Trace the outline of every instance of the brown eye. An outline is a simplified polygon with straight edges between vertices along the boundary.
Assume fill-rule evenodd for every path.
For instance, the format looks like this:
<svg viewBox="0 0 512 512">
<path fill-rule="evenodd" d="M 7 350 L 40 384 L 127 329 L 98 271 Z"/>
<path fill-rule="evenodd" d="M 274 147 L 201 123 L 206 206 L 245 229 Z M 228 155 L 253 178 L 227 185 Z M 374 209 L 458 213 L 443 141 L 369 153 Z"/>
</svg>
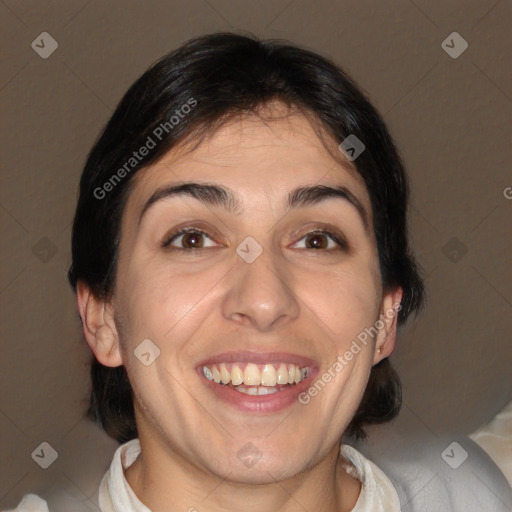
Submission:
<svg viewBox="0 0 512 512">
<path fill-rule="evenodd" d="M 328 251 L 339 250 L 343 250 L 348 248 L 348 246 L 344 239 L 337 235 L 327 231 L 315 231 L 307 234 L 300 239 L 294 246 L 298 248 L 302 248 L 312 250 L 324 250 Z M 302 247 L 298 247 L 298 243 L 302 245 Z"/>
<path fill-rule="evenodd" d="M 161 245 L 165 248 L 172 250 L 188 250 L 201 249 L 215 246 L 216 245 L 212 238 L 208 234 L 196 229 L 184 229 L 169 236 Z"/>
<path fill-rule="evenodd" d="M 311 234 L 306 237 L 306 244 L 308 248 L 317 249 L 323 249 L 327 248 L 328 244 L 328 241 L 326 240 L 326 236 L 322 234 Z"/>
<path fill-rule="evenodd" d="M 182 245 L 186 248 L 198 248 L 203 246 L 203 236 L 205 236 L 201 233 L 187 233 L 182 236 Z"/>
</svg>

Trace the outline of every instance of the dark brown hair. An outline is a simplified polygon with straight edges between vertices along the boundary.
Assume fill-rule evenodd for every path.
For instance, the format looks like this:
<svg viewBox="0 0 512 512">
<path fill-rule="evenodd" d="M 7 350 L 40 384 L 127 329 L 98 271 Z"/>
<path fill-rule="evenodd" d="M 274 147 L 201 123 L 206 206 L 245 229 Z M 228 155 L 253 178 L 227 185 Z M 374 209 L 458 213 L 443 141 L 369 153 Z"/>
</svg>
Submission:
<svg viewBox="0 0 512 512">
<path fill-rule="evenodd" d="M 407 215 L 408 188 L 403 164 L 385 124 L 373 106 L 350 78 L 336 65 L 317 54 L 284 41 L 268 40 L 228 33 L 218 33 L 192 39 L 151 66 L 127 91 L 90 153 L 81 177 L 79 194 L 72 234 L 72 263 L 67 277 L 75 292 L 78 279 L 84 281 L 98 299 L 111 299 L 115 285 L 121 218 L 136 172 L 157 161 L 173 147 L 188 140 L 197 140 L 206 132 L 214 130 L 231 116 L 253 113 L 273 99 L 299 109 L 311 117 L 338 143 L 353 134 L 364 143 L 365 149 L 353 163 L 363 179 L 370 197 L 383 286 L 385 290 L 399 286 L 403 289 L 402 307 L 398 315 L 399 324 L 420 307 L 423 297 L 422 281 L 408 247 L 406 219 Z M 124 367 L 104 367 L 93 357 L 91 370 L 92 386 L 88 416 L 102 426 L 109 435 L 121 442 L 137 437 L 131 387 Z M 356 438 L 365 438 L 364 425 L 389 421 L 398 414 L 401 404 L 401 384 L 387 358 L 373 367 L 362 401 L 346 432 Z M 133 161 L 133 152 L 147 143 L 150 137 L 156 146 Z"/>
</svg>

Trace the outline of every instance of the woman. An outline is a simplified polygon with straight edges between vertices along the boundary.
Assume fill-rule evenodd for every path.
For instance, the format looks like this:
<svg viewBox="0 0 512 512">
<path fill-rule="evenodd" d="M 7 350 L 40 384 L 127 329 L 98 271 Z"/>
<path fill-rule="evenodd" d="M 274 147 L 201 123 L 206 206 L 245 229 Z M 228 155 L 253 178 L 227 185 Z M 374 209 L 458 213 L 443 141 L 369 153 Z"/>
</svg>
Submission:
<svg viewBox="0 0 512 512">
<path fill-rule="evenodd" d="M 83 173 L 73 230 L 72 257 L 69 279 L 76 294 L 85 337 L 94 355 L 89 415 L 122 444 L 100 486 L 101 511 L 297 511 L 399 511 L 398 493 L 384 473 L 350 446 L 341 443 L 343 435 L 364 439 L 364 425 L 392 420 L 400 409 L 400 383 L 387 358 L 395 346 L 397 326 L 422 304 L 423 287 L 408 247 L 406 228 L 407 188 L 403 165 L 382 119 L 352 81 L 330 61 L 287 43 L 225 33 L 193 39 L 152 66 L 127 92 L 90 154 Z"/>
</svg>

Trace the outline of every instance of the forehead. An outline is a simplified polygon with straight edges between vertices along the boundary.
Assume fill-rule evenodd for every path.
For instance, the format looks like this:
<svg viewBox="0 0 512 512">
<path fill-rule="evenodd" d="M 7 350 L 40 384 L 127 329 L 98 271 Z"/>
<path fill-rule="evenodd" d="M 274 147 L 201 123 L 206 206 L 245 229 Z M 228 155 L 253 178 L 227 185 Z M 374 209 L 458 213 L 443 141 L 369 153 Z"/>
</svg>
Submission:
<svg viewBox="0 0 512 512">
<path fill-rule="evenodd" d="M 302 114 L 278 105 L 272 107 L 271 111 L 235 118 L 224 124 L 194 148 L 194 141 L 174 147 L 156 163 L 134 175 L 134 187 L 127 206 L 132 210 L 139 211 L 145 202 L 158 187 L 189 181 L 216 183 L 222 184 L 238 192 L 246 200 L 257 201 L 259 197 L 278 198 L 299 185 L 341 185 L 349 187 L 370 213 L 371 208 L 367 190 L 361 177 L 352 164 L 338 149 L 335 141 L 325 133 L 320 137 L 316 126 Z"/>
</svg>

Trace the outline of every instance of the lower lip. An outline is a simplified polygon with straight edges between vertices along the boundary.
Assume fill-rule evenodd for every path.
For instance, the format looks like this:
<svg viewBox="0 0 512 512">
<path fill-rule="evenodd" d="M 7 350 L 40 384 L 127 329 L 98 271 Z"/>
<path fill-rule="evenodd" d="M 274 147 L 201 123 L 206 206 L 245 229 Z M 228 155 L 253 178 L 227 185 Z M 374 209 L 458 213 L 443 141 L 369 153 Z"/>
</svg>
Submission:
<svg viewBox="0 0 512 512">
<path fill-rule="evenodd" d="M 309 373 L 305 379 L 298 384 L 289 387 L 283 390 L 266 395 L 251 395 L 238 391 L 228 386 L 216 383 L 207 379 L 202 373 L 202 369 L 198 369 L 199 376 L 204 383 L 214 394 L 219 399 L 233 406 L 239 410 L 244 412 L 259 413 L 274 413 L 285 409 L 298 401 L 298 396 L 308 388 L 317 372 L 315 369 L 308 369 Z"/>
</svg>

